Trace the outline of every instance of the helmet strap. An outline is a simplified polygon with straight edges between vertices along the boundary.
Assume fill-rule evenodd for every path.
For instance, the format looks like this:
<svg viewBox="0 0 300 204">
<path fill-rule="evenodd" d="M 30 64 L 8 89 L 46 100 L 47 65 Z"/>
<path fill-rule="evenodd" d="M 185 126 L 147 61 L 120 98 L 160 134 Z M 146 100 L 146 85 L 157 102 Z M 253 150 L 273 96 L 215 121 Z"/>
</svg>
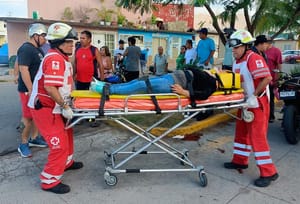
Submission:
<svg viewBox="0 0 300 204">
<path fill-rule="evenodd" d="M 64 52 L 61 48 L 57 47 L 58 50 L 63 54 L 67 56 L 73 55 L 71 54 L 73 53 L 68 53 Z"/>
<path fill-rule="evenodd" d="M 242 55 L 239 59 L 239 60 L 243 58 L 245 56 L 248 49 L 248 45 L 245 45 L 245 47 L 244 51 Z"/>
<path fill-rule="evenodd" d="M 38 48 L 39 47 L 41 46 L 40 43 L 39 35 L 35 34 L 34 34 L 33 38 Z M 36 40 L 34 36 L 37 35 L 38 36 L 38 40 Z"/>
</svg>

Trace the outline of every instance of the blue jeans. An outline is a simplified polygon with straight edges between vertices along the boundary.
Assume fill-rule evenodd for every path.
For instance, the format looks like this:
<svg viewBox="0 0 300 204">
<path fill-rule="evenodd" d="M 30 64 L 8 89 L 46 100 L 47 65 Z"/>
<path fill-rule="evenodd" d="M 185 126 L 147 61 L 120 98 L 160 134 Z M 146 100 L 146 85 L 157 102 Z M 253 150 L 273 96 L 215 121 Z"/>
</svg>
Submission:
<svg viewBox="0 0 300 204">
<path fill-rule="evenodd" d="M 145 81 L 140 79 L 136 79 L 127 83 L 113 84 L 110 87 L 110 94 L 124 95 L 137 94 L 147 93 L 147 87 Z M 172 91 L 170 86 L 174 84 L 174 80 L 171 74 L 164 74 L 166 75 L 149 77 L 153 93 L 171 93 Z"/>
</svg>

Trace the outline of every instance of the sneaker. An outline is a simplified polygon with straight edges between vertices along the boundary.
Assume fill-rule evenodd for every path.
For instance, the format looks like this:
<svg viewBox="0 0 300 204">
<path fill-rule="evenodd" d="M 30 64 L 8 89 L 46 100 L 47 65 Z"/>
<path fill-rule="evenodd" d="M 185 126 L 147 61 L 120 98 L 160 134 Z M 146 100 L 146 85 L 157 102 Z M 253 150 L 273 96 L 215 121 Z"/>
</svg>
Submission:
<svg viewBox="0 0 300 204">
<path fill-rule="evenodd" d="M 45 140 L 44 140 L 42 136 L 39 136 L 34 139 L 32 139 L 30 138 L 28 142 L 30 147 L 34 147 L 32 146 L 39 147 L 46 147 L 48 146 Z"/>
<path fill-rule="evenodd" d="M 257 179 L 254 181 L 254 185 L 258 187 L 266 187 L 270 185 L 272 181 L 274 181 L 278 179 L 279 177 L 278 173 L 275 173 L 274 175 L 266 177 L 261 177 Z"/>
<path fill-rule="evenodd" d="M 61 183 L 59 183 L 59 184 L 53 187 L 48 189 L 45 189 L 41 188 L 45 191 L 47 191 L 52 192 L 58 194 L 64 194 L 70 192 L 70 187 L 68 185 Z"/>
<path fill-rule="evenodd" d="M 18 148 L 18 152 L 20 153 L 22 157 L 27 158 L 27 157 L 31 157 L 32 155 L 31 151 L 30 151 L 28 143 L 22 144 L 24 143 L 21 143 Z"/>
<path fill-rule="evenodd" d="M 224 167 L 228 169 L 247 169 L 248 167 L 248 165 L 244 165 L 238 164 L 231 162 L 226 162 L 225 164 L 224 162 Z"/>
<path fill-rule="evenodd" d="M 84 166 L 82 162 L 76 162 L 74 161 L 72 165 L 65 169 L 65 171 L 72 170 L 76 170 L 82 168 Z"/>
</svg>

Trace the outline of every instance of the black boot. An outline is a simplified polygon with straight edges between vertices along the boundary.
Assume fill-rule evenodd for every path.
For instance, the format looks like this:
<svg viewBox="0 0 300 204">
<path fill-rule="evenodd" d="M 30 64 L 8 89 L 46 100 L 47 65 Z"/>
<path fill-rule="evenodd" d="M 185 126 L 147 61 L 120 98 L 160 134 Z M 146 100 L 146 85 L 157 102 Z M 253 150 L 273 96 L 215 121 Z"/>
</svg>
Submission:
<svg viewBox="0 0 300 204">
<path fill-rule="evenodd" d="M 72 170 L 76 170 L 82 168 L 84 166 L 82 162 L 76 162 L 74 161 L 72 165 L 65 169 L 65 171 Z"/>
<path fill-rule="evenodd" d="M 47 189 L 42 189 L 45 191 L 54 192 L 52 193 L 60 194 L 64 194 L 70 192 L 70 187 L 68 185 L 61 183 L 60 183 L 55 186 L 51 188 Z"/>
<path fill-rule="evenodd" d="M 224 162 L 224 167 L 228 169 L 247 169 L 248 167 L 248 165 L 244 165 L 238 164 L 231 162 L 226 162 L 225 164 Z"/>
<path fill-rule="evenodd" d="M 255 180 L 254 182 L 255 186 L 262 187 L 266 187 L 270 185 L 272 181 L 274 181 L 278 179 L 279 177 L 278 173 L 275 173 L 274 175 L 266 177 L 261 177 Z"/>
</svg>

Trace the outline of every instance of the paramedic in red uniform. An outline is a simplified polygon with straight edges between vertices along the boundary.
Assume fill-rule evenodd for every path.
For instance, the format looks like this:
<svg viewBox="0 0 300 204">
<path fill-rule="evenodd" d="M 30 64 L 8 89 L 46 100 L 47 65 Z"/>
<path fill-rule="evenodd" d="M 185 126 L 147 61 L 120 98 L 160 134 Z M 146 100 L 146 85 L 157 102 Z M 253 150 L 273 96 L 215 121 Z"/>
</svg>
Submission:
<svg viewBox="0 0 300 204">
<path fill-rule="evenodd" d="M 91 45 L 92 35 L 91 31 L 85 30 L 80 33 L 80 44 L 75 50 L 74 77 L 76 81 L 76 89 L 79 90 L 89 90 L 90 84 L 94 76 L 97 80 L 98 79 L 104 80 L 104 71 L 103 66 L 100 66 L 102 62 L 100 53 L 97 47 Z"/>
<path fill-rule="evenodd" d="M 254 120 L 251 122 L 246 122 L 243 120 L 236 120 L 236 130 L 234 144 L 233 158 L 231 162 L 224 163 L 224 167 L 230 169 L 246 169 L 248 166 L 248 160 L 251 150 L 254 152 L 255 160 L 260 172 L 260 177 L 254 181 L 254 185 L 261 187 L 266 187 L 270 185 L 272 181 L 275 181 L 279 176 L 270 156 L 270 150 L 267 139 L 267 135 L 269 114 L 269 92 L 268 85 L 272 79 L 269 69 L 263 57 L 255 53 L 249 49 L 253 41 L 255 40 L 249 32 L 244 30 L 238 30 L 231 35 L 229 42 L 230 45 L 233 49 L 233 54 L 236 61 L 233 65 L 233 71 L 241 74 L 241 78 L 242 86 L 244 90 L 248 105 L 248 111 L 251 111 L 254 115 Z M 239 109 L 238 115 L 241 116 L 241 109 Z"/>
<path fill-rule="evenodd" d="M 73 83 L 73 72 L 71 63 L 69 61 L 69 56 L 72 55 L 74 40 L 77 39 L 77 33 L 69 25 L 62 23 L 54 23 L 48 28 L 47 38 L 51 46 L 51 48 L 41 63 L 40 67 L 34 81 L 33 86 L 32 93 L 30 97 L 28 105 L 31 109 L 33 118 L 39 130 L 44 137 L 49 147 L 49 151 L 48 160 L 40 176 L 41 183 L 41 187 L 43 190 L 61 194 L 70 192 L 70 186 L 61 183 L 61 179 L 65 170 L 79 169 L 83 167 L 83 162 L 75 162 L 73 159 L 73 133 L 72 129 L 65 130 L 65 119 L 72 119 L 73 113 L 69 105 L 70 99 L 70 95 Z"/>
</svg>

